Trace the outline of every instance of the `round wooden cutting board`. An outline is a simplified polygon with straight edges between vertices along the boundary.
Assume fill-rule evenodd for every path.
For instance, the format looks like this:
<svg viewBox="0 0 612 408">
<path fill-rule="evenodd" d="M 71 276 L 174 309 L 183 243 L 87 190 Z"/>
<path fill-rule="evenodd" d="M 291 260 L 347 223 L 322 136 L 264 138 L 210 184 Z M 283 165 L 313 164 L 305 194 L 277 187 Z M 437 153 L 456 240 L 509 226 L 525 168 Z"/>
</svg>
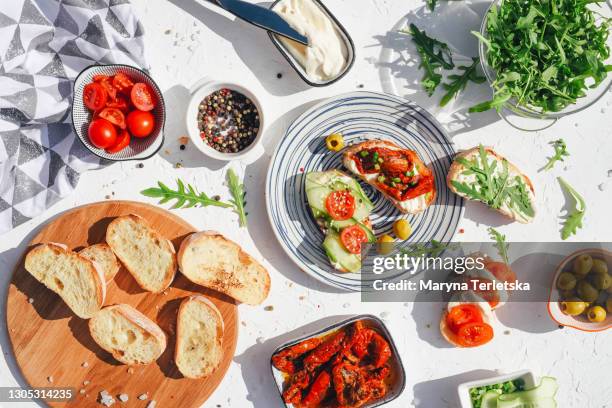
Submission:
<svg viewBox="0 0 612 408">
<path fill-rule="evenodd" d="M 88 321 L 78 318 L 57 295 L 34 279 L 24 268 L 22 257 L 13 275 L 7 298 L 7 325 L 14 355 L 24 377 L 32 387 L 70 387 L 75 389 L 76 398 L 69 402 L 47 402 L 52 407 L 74 407 L 95 406 L 100 392 L 104 389 L 117 400 L 118 394 L 126 393 L 130 399 L 120 406 L 145 407 L 150 400 L 155 400 L 158 407 L 200 407 L 220 383 L 232 360 L 237 342 L 237 306 L 231 298 L 191 283 L 178 272 L 170 288 L 160 294 L 146 293 L 123 267 L 108 285 L 105 305 L 125 303 L 134 307 L 154 321 L 164 330 L 168 339 L 167 349 L 158 360 L 146 366 L 138 365 L 130 367 L 119 363 L 93 341 L 88 329 Z M 26 252 L 40 242 L 64 243 L 73 250 L 104 241 L 107 226 L 114 217 L 133 213 L 144 217 L 153 228 L 172 241 L 177 251 L 183 238 L 196 230 L 177 216 L 165 210 L 141 203 L 124 201 L 107 201 L 79 207 L 62 214 L 44 226 L 32 241 Z M 203 294 L 215 304 L 221 313 L 225 324 L 223 343 L 224 355 L 220 366 L 210 377 L 196 380 L 184 378 L 174 363 L 175 329 L 178 307 L 183 298 L 194 293 Z M 146 393 L 149 398 L 143 401 L 137 397 Z"/>
</svg>

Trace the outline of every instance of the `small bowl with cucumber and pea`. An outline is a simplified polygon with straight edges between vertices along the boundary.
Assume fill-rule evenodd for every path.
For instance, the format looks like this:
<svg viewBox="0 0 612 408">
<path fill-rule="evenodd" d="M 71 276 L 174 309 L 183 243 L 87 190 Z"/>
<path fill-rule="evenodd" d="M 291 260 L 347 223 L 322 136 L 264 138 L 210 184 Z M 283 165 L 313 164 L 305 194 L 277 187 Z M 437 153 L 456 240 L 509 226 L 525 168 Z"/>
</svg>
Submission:
<svg viewBox="0 0 612 408">
<path fill-rule="evenodd" d="M 612 276 L 609 271 L 612 264 L 612 252 L 602 249 L 584 249 L 571 254 L 562 261 L 557 269 L 552 282 L 548 305 L 548 310 L 552 319 L 560 325 L 569 327 L 588 332 L 596 332 L 606 330 L 612 327 Z"/>
<path fill-rule="evenodd" d="M 459 385 L 458 394 L 461 408 L 522 408 L 526 407 L 557 408 L 556 395 L 558 387 L 555 377 L 542 377 L 538 383 L 532 370 L 522 370 L 512 373 L 486 379 L 473 381 Z"/>
</svg>

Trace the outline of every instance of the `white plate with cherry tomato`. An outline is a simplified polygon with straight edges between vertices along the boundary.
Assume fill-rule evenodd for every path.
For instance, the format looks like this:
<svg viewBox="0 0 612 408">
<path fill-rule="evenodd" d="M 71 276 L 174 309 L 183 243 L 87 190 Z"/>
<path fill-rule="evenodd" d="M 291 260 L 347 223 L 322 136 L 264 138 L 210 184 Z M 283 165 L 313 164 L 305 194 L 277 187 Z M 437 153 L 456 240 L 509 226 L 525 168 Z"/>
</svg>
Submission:
<svg viewBox="0 0 612 408">
<path fill-rule="evenodd" d="M 165 120 L 165 107 L 162 93 L 150 76 L 139 69 L 129 65 L 92 65 L 82 71 L 75 80 L 73 106 L 72 111 L 74 128 L 79 138 L 91 152 L 102 158 L 110 160 L 141 160 L 153 156 L 163 145 L 163 132 Z"/>
</svg>

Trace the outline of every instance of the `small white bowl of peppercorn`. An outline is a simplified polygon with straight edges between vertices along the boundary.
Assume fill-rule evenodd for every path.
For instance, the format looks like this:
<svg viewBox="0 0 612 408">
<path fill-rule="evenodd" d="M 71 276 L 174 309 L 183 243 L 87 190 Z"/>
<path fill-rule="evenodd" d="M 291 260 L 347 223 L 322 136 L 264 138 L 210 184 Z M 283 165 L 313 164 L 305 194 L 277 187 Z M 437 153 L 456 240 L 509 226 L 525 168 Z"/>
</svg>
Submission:
<svg viewBox="0 0 612 408">
<path fill-rule="evenodd" d="M 186 121 L 188 133 L 194 145 L 207 156 L 219 160 L 226 161 L 253 158 L 258 150 L 263 130 L 264 120 L 261 105 L 253 93 L 239 84 L 211 80 L 198 87 L 192 94 L 187 110 Z"/>
</svg>

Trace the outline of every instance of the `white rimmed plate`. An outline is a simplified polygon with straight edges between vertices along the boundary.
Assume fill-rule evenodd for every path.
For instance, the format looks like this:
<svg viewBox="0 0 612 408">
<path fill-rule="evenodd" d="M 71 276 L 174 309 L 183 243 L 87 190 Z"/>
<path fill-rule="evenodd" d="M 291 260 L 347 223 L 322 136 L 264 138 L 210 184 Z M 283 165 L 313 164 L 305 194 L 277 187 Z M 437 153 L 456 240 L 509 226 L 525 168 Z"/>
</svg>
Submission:
<svg viewBox="0 0 612 408">
<path fill-rule="evenodd" d="M 415 242 L 428 242 L 433 239 L 442 242 L 449 242 L 453 237 L 463 211 L 463 200 L 446 188 L 446 176 L 455 153 L 452 143 L 440 125 L 432 116 L 417 105 L 405 99 L 392 95 L 370 92 L 354 92 L 330 98 L 311 108 L 294 121 L 280 142 L 271 160 L 266 181 L 266 204 L 272 228 L 282 247 L 299 268 L 320 281 L 341 289 L 356 291 L 365 286 L 359 273 L 338 273 L 330 264 L 321 244 L 324 237 L 311 214 L 304 191 L 305 173 L 342 167 L 341 160 L 342 152 L 334 153 L 325 148 L 325 137 L 334 132 L 342 133 L 347 145 L 373 139 L 387 140 L 416 151 L 426 164 L 432 167 L 435 173 L 435 182 L 438 193 L 435 201 L 424 213 L 417 215 L 403 215 L 387 200 L 370 186 L 362 184 L 366 193 L 375 205 L 371 218 L 375 235 L 391 234 L 393 222 L 400 218 L 406 218 L 414 228 L 411 238 L 400 245 L 406 246 Z"/>
</svg>

